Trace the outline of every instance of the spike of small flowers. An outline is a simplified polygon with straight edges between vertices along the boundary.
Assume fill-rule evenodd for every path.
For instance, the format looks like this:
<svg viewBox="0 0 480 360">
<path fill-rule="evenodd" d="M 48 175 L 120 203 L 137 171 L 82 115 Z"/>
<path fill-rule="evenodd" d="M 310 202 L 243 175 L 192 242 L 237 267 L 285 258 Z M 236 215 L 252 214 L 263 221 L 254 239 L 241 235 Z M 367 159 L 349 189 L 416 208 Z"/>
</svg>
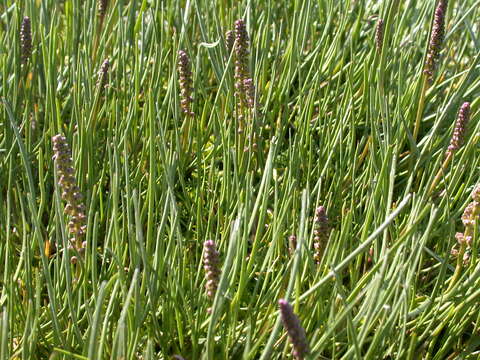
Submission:
<svg viewBox="0 0 480 360">
<path fill-rule="evenodd" d="M 314 238 L 313 242 L 314 248 L 314 259 L 317 264 L 320 263 L 323 256 L 323 252 L 326 246 L 329 236 L 330 231 L 328 222 L 329 222 L 325 207 L 320 205 L 315 211 L 314 226 L 314 232 L 313 230 Z"/>
<path fill-rule="evenodd" d="M 204 253 L 203 258 L 205 274 L 207 282 L 206 284 L 207 296 L 212 299 L 214 298 L 218 285 L 218 283 L 221 272 L 219 268 L 219 254 L 216 248 L 216 243 L 212 240 L 208 240 L 204 242 Z"/>
<path fill-rule="evenodd" d="M 32 45 L 31 22 L 29 16 L 25 16 L 22 21 L 20 31 L 20 40 L 21 56 L 21 60 L 22 64 L 25 64 L 31 56 L 32 50 Z"/>
<path fill-rule="evenodd" d="M 455 237 L 461 249 L 452 249 L 452 253 L 462 260 L 457 262 L 457 267 L 456 274 L 458 274 L 462 265 L 469 261 L 469 254 L 467 251 L 472 245 L 473 237 L 475 233 L 475 229 L 480 213 L 480 183 L 474 189 L 471 195 L 473 201 L 467 205 L 461 218 L 464 226 L 464 233 L 457 232 Z M 451 287 L 456 280 L 452 280 Z"/>
<path fill-rule="evenodd" d="M 66 214 L 70 216 L 70 220 L 68 224 L 68 231 L 74 237 L 70 240 L 72 245 L 78 252 L 83 253 L 86 243 L 82 241 L 86 231 L 86 209 L 83 201 L 83 197 L 78 186 L 74 173 L 73 161 L 70 148 L 65 137 L 59 134 L 52 137 L 54 157 L 58 179 L 58 183 L 62 191 L 61 198 L 67 202 L 64 209 Z M 72 257 L 72 262 L 76 262 L 76 257 Z"/>
<path fill-rule="evenodd" d="M 470 102 L 465 102 L 461 107 L 458 113 L 457 120 L 455 126 L 447 152 L 447 156 L 459 149 L 463 142 L 464 135 L 466 131 L 466 127 L 468 123 L 470 115 Z"/>
<path fill-rule="evenodd" d="M 247 96 L 244 81 L 249 78 L 248 64 L 249 46 L 249 38 L 245 23 L 241 18 L 235 22 L 235 88 L 235 92 L 240 112 L 244 109 L 247 104 Z"/>
<path fill-rule="evenodd" d="M 243 87 L 245 92 L 246 103 L 248 108 L 253 109 L 255 105 L 255 86 L 252 79 L 250 78 L 246 78 L 243 83 Z"/>
<path fill-rule="evenodd" d="M 108 74 L 110 66 L 110 63 L 108 58 L 104 60 L 98 73 L 98 77 L 97 84 L 101 89 L 101 90 L 108 86 Z"/>
<path fill-rule="evenodd" d="M 384 20 L 380 18 L 377 23 L 376 27 L 375 36 L 375 40 L 376 48 L 378 53 L 381 53 L 382 48 L 383 44 L 384 34 Z"/>
<path fill-rule="evenodd" d="M 179 74 L 180 90 L 181 106 L 183 113 L 187 116 L 194 116 L 194 113 L 191 109 L 193 100 L 192 96 L 193 90 L 193 83 L 189 57 L 184 50 L 178 50 L 178 68 Z"/>
<path fill-rule="evenodd" d="M 434 14 L 434 18 L 428 49 L 424 67 L 424 73 L 429 81 L 432 81 L 434 72 L 435 70 L 444 37 L 445 29 L 445 17 L 448 5 L 448 0 L 439 0 Z"/>
<path fill-rule="evenodd" d="M 279 305 L 281 318 L 290 340 L 293 346 L 293 354 L 296 360 L 304 360 L 305 355 L 309 353 L 309 347 L 305 331 L 302 326 L 297 316 L 294 314 L 292 306 L 284 299 L 279 299 Z"/>
</svg>

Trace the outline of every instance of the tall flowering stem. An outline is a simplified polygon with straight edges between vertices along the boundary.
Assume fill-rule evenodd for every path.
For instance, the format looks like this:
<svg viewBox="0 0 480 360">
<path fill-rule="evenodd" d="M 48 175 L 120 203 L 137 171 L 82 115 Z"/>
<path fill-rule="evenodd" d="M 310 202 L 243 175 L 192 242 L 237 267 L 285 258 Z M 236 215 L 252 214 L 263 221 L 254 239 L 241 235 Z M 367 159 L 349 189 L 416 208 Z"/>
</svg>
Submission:
<svg viewBox="0 0 480 360">
<path fill-rule="evenodd" d="M 242 113 L 246 105 L 246 95 L 244 86 L 244 82 L 248 77 L 248 67 L 249 45 L 249 39 L 244 20 L 240 19 L 235 22 L 235 90 L 235 94 L 237 101 L 238 111 Z"/>
<path fill-rule="evenodd" d="M 242 126 L 245 114 L 247 109 L 253 109 L 255 105 L 255 87 L 248 68 L 249 48 L 249 38 L 245 23 L 241 18 L 235 22 L 235 41 L 234 45 L 235 57 L 235 70 L 234 74 L 235 80 L 235 95 L 237 102 L 237 112 L 240 122 L 240 126 Z"/>
<path fill-rule="evenodd" d="M 83 201 L 83 197 L 77 184 L 77 181 L 74 175 L 74 171 L 72 155 L 70 148 L 65 137 L 59 134 L 52 137 L 54 156 L 58 180 L 58 184 L 62 191 L 61 197 L 66 203 L 64 211 L 70 218 L 68 225 L 68 230 L 72 237 L 70 240 L 71 247 L 78 251 L 80 255 L 84 253 L 86 244 L 83 240 L 86 232 L 86 209 Z M 74 263 L 78 260 L 75 255 L 70 259 Z"/>
<path fill-rule="evenodd" d="M 328 222 L 329 222 L 325 207 L 323 206 L 318 206 L 315 212 L 314 225 L 314 232 L 313 230 L 314 237 L 313 241 L 314 251 L 314 259 L 317 264 L 321 262 L 323 255 L 329 236 L 330 230 Z"/>
<path fill-rule="evenodd" d="M 445 154 L 445 159 L 441 167 L 433 181 L 429 189 L 428 196 L 432 193 L 436 187 L 442 176 L 446 171 L 451 162 L 455 152 L 462 146 L 463 142 L 470 116 L 470 102 L 466 102 L 460 107 L 456 121 L 450 143 Z"/>
<path fill-rule="evenodd" d="M 474 189 L 471 195 L 472 201 L 466 207 L 462 216 L 462 220 L 464 227 L 464 233 L 456 233 L 456 238 L 459 245 L 459 249 L 456 253 L 457 257 L 457 262 L 455 271 L 453 276 L 451 279 L 447 292 L 452 289 L 460 277 L 464 263 L 469 258 L 465 258 L 465 253 L 468 248 L 471 247 L 472 243 L 475 239 L 474 238 L 476 225 L 480 215 L 480 183 Z"/>
<path fill-rule="evenodd" d="M 424 73 L 430 82 L 432 81 L 437 62 L 438 62 L 439 55 L 444 37 L 445 31 L 445 17 L 448 5 L 448 0 L 439 0 L 439 1 L 435 10 L 433 24 L 429 44 L 424 66 Z"/>
<path fill-rule="evenodd" d="M 415 122 L 413 133 L 413 139 L 416 141 L 420 127 L 421 119 L 422 118 L 425 105 L 425 100 L 426 92 L 430 84 L 433 80 L 434 73 L 443 41 L 445 30 L 445 17 L 448 6 L 448 0 L 439 0 L 434 13 L 434 17 L 430 39 L 429 41 L 427 53 L 424 65 L 422 89 L 421 89 Z"/>
<path fill-rule="evenodd" d="M 32 43 L 31 22 L 29 16 L 25 16 L 22 21 L 20 29 L 20 46 L 21 60 L 22 64 L 26 64 L 31 56 L 32 52 Z"/>
<path fill-rule="evenodd" d="M 217 251 L 215 242 L 212 240 L 208 240 L 204 242 L 204 249 L 203 260 L 206 280 L 207 280 L 205 287 L 206 287 L 206 293 L 209 298 L 212 299 L 214 298 L 217 290 L 219 279 L 221 272 L 219 265 L 219 252 Z"/>
<path fill-rule="evenodd" d="M 280 299 L 278 303 L 279 305 L 281 319 L 286 330 L 291 343 L 293 347 L 293 355 L 296 360 L 303 360 L 310 351 L 305 331 L 302 326 L 297 316 L 294 314 L 292 306 L 284 299 Z"/>
</svg>

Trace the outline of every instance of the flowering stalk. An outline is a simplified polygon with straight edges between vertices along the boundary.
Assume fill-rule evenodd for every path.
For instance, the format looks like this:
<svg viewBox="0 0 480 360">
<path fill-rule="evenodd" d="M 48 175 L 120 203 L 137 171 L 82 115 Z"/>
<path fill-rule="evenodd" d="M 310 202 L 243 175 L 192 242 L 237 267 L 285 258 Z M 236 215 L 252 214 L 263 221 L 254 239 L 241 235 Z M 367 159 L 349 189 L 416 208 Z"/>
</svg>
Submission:
<svg viewBox="0 0 480 360">
<path fill-rule="evenodd" d="M 279 299 L 279 305 L 281 318 L 290 340 L 293 346 L 293 354 L 295 359 L 300 360 L 304 359 L 305 355 L 309 353 L 309 347 L 305 331 L 302 326 L 297 316 L 294 314 L 292 306 L 284 299 Z"/>
<path fill-rule="evenodd" d="M 460 247 L 457 253 L 455 252 L 457 256 L 457 262 L 455 271 L 448 288 L 447 292 L 452 289 L 460 277 L 464 262 L 469 259 L 464 257 L 466 251 L 472 244 L 476 225 L 480 212 L 480 183 L 474 189 L 471 195 L 473 201 L 467 205 L 462 216 L 462 220 L 464 227 L 464 232 L 455 234 Z"/>
<path fill-rule="evenodd" d="M 441 47 L 444 38 L 445 28 L 445 17 L 448 5 L 448 0 L 439 0 L 438 4 L 435 10 L 433 24 L 429 44 L 424 66 L 424 73 L 429 81 L 431 82 L 433 78 L 433 74 L 438 60 Z"/>
<path fill-rule="evenodd" d="M 421 89 L 413 134 L 413 139 L 416 141 L 418 134 L 425 104 L 425 96 L 428 88 L 433 79 L 433 75 L 440 52 L 445 30 L 445 16 L 448 5 L 448 0 L 439 0 L 434 15 L 434 19 L 430 38 L 426 57 L 424 65 L 422 89 Z"/>
<path fill-rule="evenodd" d="M 100 70 L 98 74 L 97 86 L 100 87 L 100 91 L 103 91 L 108 85 L 108 74 L 110 66 L 110 63 L 108 58 L 106 59 L 105 59 L 101 66 Z"/>
<path fill-rule="evenodd" d="M 181 135 L 182 153 L 187 154 L 190 141 L 188 141 L 188 137 L 192 119 L 195 115 L 192 110 L 193 100 L 192 96 L 193 90 L 193 79 L 191 69 L 190 60 L 187 54 L 184 50 L 178 50 L 178 61 L 177 63 L 179 75 L 180 101 L 181 108 L 185 118 L 185 120 Z"/>
<path fill-rule="evenodd" d="M 219 279 L 221 272 L 219 268 L 219 254 L 216 248 L 216 243 L 212 240 L 208 240 L 204 242 L 204 251 L 203 260 L 204 264 L 205 276 L 207 281 L 206 286 L 207 296 L 212 300 L 215 296 L 218 285 Z"/>
<path fill-rule="evenodd" d="M 376 26 L 375 37 L 375 43 L 377 51 L 380 55 L 382 49 L 384 36 L 384 21 L 383 19 L 379 19 Z"/>
<path fill-rule="evenodd" d="M 193 100 L 192 96 L 193 90 L 193 84 L 192 75 L 189 58 L 185 51 L 179 49 L 178 54 L 178 66 L 180 89 L 181 106 L 183 113 L 187 116 L 194 116 L 194 113 L 191 109 Z"/>
<path fill-rule="evenodd" d="M 29 16 L 25 16 L 22 21 L 20 29 L 20 44 L 21 60 L 22 64 L 26 64 L 31 56 L 32 50 L 32 45 L 31 22 Z"/>
<path fill-rule="evenodd" d="M 67 203 L 64 209 L 65 213 L 70 216 L 70 220 L 68 224 L 68 231 L 73 236 L 70 240 L 72 248 L 76 250 L 80 254 L 84 254 L 86 243 L 82 241 L 86 232 L 86 223 L 85 206 L 83 202 L 83 197 L 77 185 L 76 179 L 74 175 L 73 161 L 70 148 L 64 136 L 59 134 L 52 137 L 54 157 L 58 179 L 58 184 L 62 190 L 61 198 Z M 72 263 L 76 263 L 78 259 L 75 255 L 71 259 Z"/>
<path fill-rule="evenodd" d="M 249 39 L 244 20 L 240 19 L 235 22 L 235 90 L 235 94 L 237 101 L 238 110 L 241 118 L 246 105 L 246 94 L 244 86 L 244 82 L 248 77 L 248 71 Z"/>
<path fill-rule="evenodd" d="M 442 175 L 444 174 L 452 159 L 454 154 L 462 145 L 470 115 L 470 102 L 465 102 L 460 108 L 455 125 L 453 133 L 451 138 L 450 143 L 445 154 L 445 159 L 441 167 L 433 181 L 429 189 L 428 195 L 430 195 L 434 190 Z"/>
<path fill-rule="evenodd" d="M 314 251 L 314 259 L 317 264 L 320 264 L 329 236 L 329 227 L 327 214 L 324 206 L 320 206 L 315 210 L 314 227 L 314 232 L 313 230 L 314 237 L 313 241 Z"/>
</svg>

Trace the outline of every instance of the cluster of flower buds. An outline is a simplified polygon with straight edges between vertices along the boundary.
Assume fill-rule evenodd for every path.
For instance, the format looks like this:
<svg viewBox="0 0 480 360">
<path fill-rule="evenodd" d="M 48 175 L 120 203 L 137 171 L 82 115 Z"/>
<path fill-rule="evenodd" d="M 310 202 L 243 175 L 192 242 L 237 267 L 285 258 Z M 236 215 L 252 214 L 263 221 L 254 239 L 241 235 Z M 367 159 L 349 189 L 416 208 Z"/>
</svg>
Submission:
<svg viewBox="0 0 480 360">
<path fill-rule="evenodd" d="M 448 5 L 448 0 L 439 0 L 437 6 L 435 10 L 433 24 L 424 67 L 424 73 L 429 81 L 432 81 L 434 72 L 435 70 L 444 37 L 445 31 L 445 18 Z"/>
<path fill-rule="evenodd" d="M 219 279 L 221 272 L 219 266 L 219 254 L 216 248 L 216 243 L 212 240 L 208 240 L 204 242 L 204 250 L 203 259 L 206 281 L 207 279 L 206 286 L 207 296 L 212 299 L 215 297 L 216 292 L 218 285 Z"/>
<path fill-rule="evenodd" d="M 298 318 L 295 314 L 291 305 L 284 299 L 280 299 L 279 302 L 280 314 L 284 327 L 286 330 L 293 347 L 293 355 L 296 360 L 304 360 L 305 355 L 309 353 L 309 347 L 305 331 L 302 326 Z"/>
<path fill-rule="evenodd" d="M 25 16 L 22 21 L 20 29 L 20 41 L 21 59 L 21 63 L 26 64 L 32 53 L 32 43 L 31 22 L 29 16 Z"/>
<path fill-rule="evenodd" d="M 108 86 L 108 82 L 110 63 L 108 58 L 103 62 L 99 71 L 98 74 L 97 86 L 101 87 L 100 88 L 100 92 Z"/>
<path fill-rule="evenodd" d="M 480 183 L 474 189 L 471 195 L 473 201 L 468 204 L 464 211 L 462 216 L 462 220 L 464 227 L 464 233 L 457 232 L 455 236 L 460 247 L 464 247 L 466 251 L 464 253 L 463 259 L 464 263 L 468 262 L 469 258 L 469 251 L 472 246 L 473 237 L 475 233 L 476 224 L 480 214 Z M 460 252 L 455 248 L 451 250 L 453 255 L 458 255 Z"/>
<path fill-rule="evenodd" d="M 68 231 L 73 236 L 70 241 L 71 249 L 76 251 L 81 255 L 85 252 L 86 242 L 82 241 L 86 232 L 86 223 L 85 206 L 83 202 L 83 197 L 78 187 L 74 172 L 72 156 L 70 148 L 65 137 L 59 134 L 52 137 L 54 157 L 58 179 L 58 183 L 62 191 L 61 198 L 67 202 L 64 210 L 66 214 L 70 216 L 70 220 L 68 224 Z M 70 259 L 74 264 L 78 260 L 75 255 Z"/>
<path fill-rule="evenodd" d="M 329 222 L 326 212 L 325 206 L 318 206 L 315 212 L 314 225 L 314 229 L 313 233 L 314 237 L 313 241 L 314 251 L 314 259 L 317 264 L 321 262 L 323 255 L 324 250 L 329 237 L 330 230 L 328 222 Z"/>
<path fill-rule="evenodd" d="M 178 68 L 179 74 L 180 90 L 181 106 L 183 113 L 187 116 L 194 116 L 194 113 L 191 108 L 192 108 L 193 98 L 192 100 L 193 86 L 193 82 L 192 75 L 189 58 L 185 51 L 179 49 L 178 54 Z"/>
<path fill-rule="evenodd" d="M 470 115 L 470 102 L 465 102 L 461 107 L 458 113 L 457 119 L 448 149 L 446 155 L 453 155 L 454 152 L 459 149 L 463 142 L 463 139 L 466 131 L 466 127 L 468 123 Z"/>
</svg>

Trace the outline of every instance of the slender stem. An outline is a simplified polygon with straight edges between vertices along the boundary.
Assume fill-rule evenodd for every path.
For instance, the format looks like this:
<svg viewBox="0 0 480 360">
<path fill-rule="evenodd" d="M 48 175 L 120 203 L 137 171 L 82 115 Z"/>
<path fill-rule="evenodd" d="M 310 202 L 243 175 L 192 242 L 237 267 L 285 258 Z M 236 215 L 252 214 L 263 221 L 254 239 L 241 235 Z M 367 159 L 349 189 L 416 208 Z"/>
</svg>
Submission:
<svg viewBox="0 0 480 360">
<path fill-rule="evenodd" d="M 425 105 L 425 102 L 426 92 L 428 88 L 428 80 L 426 76 L 422 74 L 423 80 L 423 82 L 419 100 L 416 117 L 415 124 L 413 132 L 413 138 L 415 142 L 416 142 L 418 135 Z"/>
<path fill-rule="evenodd" d="M 449 151 L 441 167 L 437 173 L 427 193 L 427 196 L 430 196 L 435 189 L 442 176 L 445 172 L 451 161 L 453 157 L 453 153 Z"/>
</svg>

